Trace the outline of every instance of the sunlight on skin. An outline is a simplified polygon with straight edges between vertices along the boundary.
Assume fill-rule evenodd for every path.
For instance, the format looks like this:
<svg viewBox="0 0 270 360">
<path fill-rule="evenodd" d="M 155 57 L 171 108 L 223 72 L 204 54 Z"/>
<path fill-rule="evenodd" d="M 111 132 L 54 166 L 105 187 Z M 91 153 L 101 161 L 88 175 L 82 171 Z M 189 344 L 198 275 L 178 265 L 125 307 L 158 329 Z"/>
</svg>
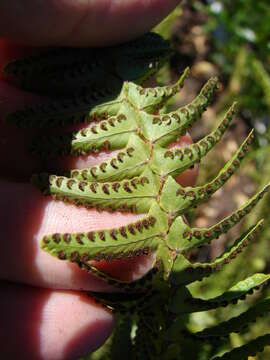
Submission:
<svg viewBox="0 0 270 360">
<path fill-rule="evenodd" d="M 43 218 L 38 232 L 34 237 L 38 247 L 41 240 L 44 235 L 52 233 L 78 232 L 107 229 L 127 224 L 132 221 L 137 220 L 144 215 L 136 215 L 117 213 L 112 214 L 105 211 L 101 213 L 94 210 L 89 210 L 82 207 L 78 207 L 58 201 L 50 201 L 45 208 Z M 78 268 L 78 266 L 67 261 L 59 261 L 59 259 L 52 256 L 39 248 L 35 261 L 36 266 L 42 277 L 44 282 L 51 286 L 58 288 L 67 288 L 102 291 L 111 290 L 112 288 L 105 285 L 101 280 L 97 279 L 93 276 L 94 282 L 90 275 Z M 152 261 L 145 267 L 141 265 L 139 270 L 135 267 L 137 277 L 142 276 L 148 269 L 151 265 Z M 131 279 L 135 276 L 132 270 Z M 75 276 L 80 271 L 81 276 Z M 140 258 L 136 261 L 140 264 Z M 121 261 L 119 265 L 121 269 Z M 45 270 L 52 269 L 53 271 Z"/>
</svg>

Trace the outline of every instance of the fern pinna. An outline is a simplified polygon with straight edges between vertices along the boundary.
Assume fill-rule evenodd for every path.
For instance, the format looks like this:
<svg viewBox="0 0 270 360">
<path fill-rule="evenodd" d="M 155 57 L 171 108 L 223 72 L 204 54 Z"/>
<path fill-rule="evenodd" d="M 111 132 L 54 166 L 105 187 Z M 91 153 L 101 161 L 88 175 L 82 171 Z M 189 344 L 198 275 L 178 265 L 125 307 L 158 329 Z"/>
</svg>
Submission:
<svg viewBox="0 0 270 360">
<path fill-rule="evenodd" d="M 15 78 L 23 88 L 58 97 L 34 108 L 28 108 L 8 115 L 7 120 L 22 126 L 45 126 L 80 121 L 91 124 L 79 131 L 36 141 L 31 148 L 42 156 L 69 154 L 76 156 L 107 150 L 115 150 L 112 157 L 96 166 L 80 170 L 73 170 L 65 176 L 43 174 L 35 175 L 33 180 L 45 194 L 51 194 L 57 199 L 103 210 L 130 212 L 144 214 L 141 219 L 122 227 L 81 233 L 49 234 L 42 239 L 41 246 L 46 251 L 62 260 L 75 262 L 82 268 L 95 274 L 123 291 L 114 293 L 90 293 L 102 304 L 113 311 L 120 313 L 114 335 L 102 349 L 100 357 L 94 354 L 93 358 L 116 359 L 120 344 L 133 359 L 184 359 L 191 358 L 190 347 L 195 348 L 205 343 L 220 342 L 231 333 L 239 331 L 270 309 L 270 301 L 266 299 L 238 316 L 200 332 L 192 333 L 186 326 L 187 314 L 209 310 L 236 303 L 255 290 L 269 283 L 270 275 L 256 274 L 240 282 L 221 295 L 205 300 L 193 296 L 188 286 L 192 283 L 220 270 L 237 256 L 252 241 L 263 224 L 261 220 L 240 237 L 220 256 L 211 263 L 192 263 L 189 259 L 189 251 L 209 243 L 229 230 L 249 213 L 268 190 L 268 185 L 246 202 L 241 208 L 210 228 L 192 228 L 186 222 L 185 215 L 187 211 L 210 198 L 237 170 L 249 147 L 254 136 L 252 131 L 233 156 L 210 182 L 202 186 L 182 187 L 174 178 L 195 165 L 218 143 L 230 125 L 235 111 L 235 104 L 230 108 L 222 121 L 211 133 L 196 143 L 181 148 L 169 146 L 188 130 L 212 102 L 218 83 L 217 78 L 211 78 L 204 86 L 197 97 L 189 104 L 169 113 L 164 110 L 166 104 L 181 88 L 188 73 L 187 69 L 176 84 L 162 87 L 144 88 L 139 84 L 159 69 L 171 52 L 170 45 L 155 34 L 148 34 L 141 38 L 128 44 L 106 49 L 58 49 L 45 54 L 13 62 L 6 67 L 6 72 Z M 96 268 L 91 261 L 120 259 L 156 253 L 152 269 L 140 279 L 132 282 L 120 281 L 107 275 Z M 244 359 L 260 350 L 270 342 L 270 335 L 264 335 L 241 347 L 234 349 L 220 357 L 213 355 L 212 359 Z M 76 87 L 76 97 L 72 93 Z"/>
</svg>

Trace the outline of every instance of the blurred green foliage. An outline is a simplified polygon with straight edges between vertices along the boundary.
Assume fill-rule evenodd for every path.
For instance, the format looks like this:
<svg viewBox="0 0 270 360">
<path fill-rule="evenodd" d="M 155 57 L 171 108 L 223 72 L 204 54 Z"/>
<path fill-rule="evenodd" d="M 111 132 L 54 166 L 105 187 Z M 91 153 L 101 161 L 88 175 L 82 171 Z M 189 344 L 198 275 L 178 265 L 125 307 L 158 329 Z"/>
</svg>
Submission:
<svg viewBox="0 0 270 360">
<path fill-rule="evenodd" d="M 258 140 L 250 154 L 249 159 L 253 165 L 243 172 L 245 176 L 254 183 L 256 188 L 262 186 L 270 180 L 270 43 L 270 2 L 266 0 L 240 0 L 200 1 L 196 0 L 183 5 L 182 14 L 185 15 L 185 8 L 191 9 L 195 13 L 204 13 L 206 17 L 204 23 L 199 25 L 207 37 L 209 44 L 209 49 L 204 59 L 200 58 L 193 61 L 206 61 L 216 66 L 224 87 L 221 97 L 215 108 L 216 114 L 224 111 L 235 98 L 239 102 L 240 118 L 247 130 L 251 127 L 255 127 Z M 261 272 L 270 273 L 270 205 L 268 200 L 259 205 L 256 212 L 243 223 L 240 232 L 248 228 L 259 217 L 265 218 L 264 231 L 253 246 L 221 272 L 204 281 L 193 284 L 192 289 L 197 296 L 207 298 L 217 295 L 238 281 L 255 272 Z M 239 334 L 233 334 L 221 347 L 215 343 L 211 348 L 203 346 L 193 348 L 195 359 L 210 359 L 213 353 L 217 351 L 223 352 L 233 347 L 239 346 L 261 334 L 269 332 L 270 326 L 270 315 L 265 313 L 265 318 L 258 321 L 243 333 Z M 233 306 L 205 313 L 193 314 L 189 320 L 190 329 L 198 331 L 208 326 L 215 325 L 220 322 L 237 315 L 247 309 L 247 303 L 241 302 L 236 310 Z M 265 360 L 270 359 L 270 349 L 269 347 L 262 353 L 252 359 Z M 259 295 L 254 295 L 249 298 L 249 305 L 270 294 L 265 291 Z M 211 157 L 206 168 L 212 168 L 217 166 Z M 199 178 L 200 183 L 205 181 L 203 171 Z M 175 27 L 171 25 L 171 30 L 178 31 Z M 171 37 L 175 37 L 172 32 Z"/>
<path fill-rule="evenodd" d="M 207 12 L 209 19 L 205 25 L 205 30 L 212 34 L 214 47 L 213 58 L 222 68 L 225 73 L 230 75 L 234 68 L 234 61 L 240 49 L 243 45 L 248 46 L 255 53 L 257 57 L 265 63 L 269 61 L 270 49 L 270 3 L 266 0 L 237 0 L 233 1 L 229 0 L 216 1 L 209 1 L 202 10 Z M 196 5 L 200 8 L 199 4 Z"/>
<path fill-rule="evenodd" d="M 240 86 L 229 87 L 229 91 L 235 95 L 240 95 L 241 108 L 245 110 L 245 115 L 251 119 L 259 120 L 265 123 L 268 119 L 263 118 L 267 112 L 267 104 L 263 95 L 263 90 L 259 81 L 258 83 L 252 64 L 254 58 L 262 64 L 266 71 L 270 72 L 270 2 L 267 0 L 236 0 L 232 1 L 228 0 L 209 0 L 205 4 L 199 1 L 195 1 L 194 5 L 198 10 L 207 13 L 208 19 L 204 26 L 204 30 L 210 35 L 211 43 L 211 50 L 208 58 L 222 69 L 222 76 L 225 77 L 225 81 L 232 82 L 237 76 Z M 236 66 L 241 63 L 242 69 Z"/>
</svg>

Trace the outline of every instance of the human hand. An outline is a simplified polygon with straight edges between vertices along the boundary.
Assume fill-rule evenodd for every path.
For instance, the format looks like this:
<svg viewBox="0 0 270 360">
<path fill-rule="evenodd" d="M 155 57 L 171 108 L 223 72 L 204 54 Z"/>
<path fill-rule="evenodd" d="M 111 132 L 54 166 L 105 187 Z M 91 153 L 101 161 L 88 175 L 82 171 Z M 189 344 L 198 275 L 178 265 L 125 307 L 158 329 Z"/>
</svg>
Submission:
<svg viewBox="0 0 270 360">
<path fill-rule="evenodd" d="M 39 241 L 44 234 L 59 232 L 73 232 L 88 231 L 118 226 L 128 223 L 139 216 L 131 215 L 101 213 L 45 198 L 25 180 L 34 172 L 47 170 L 56 172 L 60 169 L 80 168 L 92 165 L 108 155 L 104 153 L 96 157 L 90 156 L 74 159 L 68 157 L 55 159 L 53 164 L 40 164 L 40 160 L 30 156 L 27 151 L 27 146 L 36 132 L 20 130 L 4 124 L 3 119 L 6 113 L 24 104 L 32 103 L 37 99 L 31 94 L 24 93 L 2 79 L 0 83 L 0 122 L 1 132 L 0 151 L 1 185 L 0 189 L 1 207 L 1 216 L 0 221 L 2 250 L 0 254 L 1 298 L 0 302 L 1 330 L 1 353 L 4 358 L 11 359 L 18 357 L 22 359 L 73 359 L 88 353 L 102 344 L 113 329 L 113 315 L 96 305 L 82 290 L 106 291 L 112 289 L 93 276 L 81 270 L 74 264 L 57 260 L 39 249 Z M 0 3 L 0 35 L 30 44 L 49 45 L 71 45 L 102 44 L 122 39 L 125 40 L 148 29 L 171 9 L 178 1 L 166 5 L 164 1 L 130 1 L 128 5 L 118 1 L 108 12 L 109 1 L 76 2 L 76 6 L 70 1 L 61 1 L 64 10 L 59 14 L 59 5 L 51 1 L 44 2 L 43 14 L 40 19 L 34 4 L 29 0 L 19 19 L 15 22 L 14 14 L 19 9 L 7 9 L 6 0 Z M 135 259 L 98 263 L 101 269 L 121 279 L 131 280 L 142 275 L 152 264 L 151 256 Z M 2 41 L 0 51 L 0 65 L 6 63 L 9 58 L 33 51 L 22 46 L 12 45 L 10 41 Z M 90 31 L 103 11 L 106 26 L 96 32 Z M 180 180 L 185 184 L 193 182 L 195 171 L 189 171 Z M 75 26 L 79 17 L 76 11 L 72 20 L 74 6 L 80 14 L 85 14 L 84 26 Z M 142 21 L 133 28 L 131 21 L 137 20 L 134 14 L 135 10 L 144 14 Z M 52 25 L 50 15 L 54 10 L 58 18 L 58 32 Z M 186 135 L 180 140 L 180 145 L 191 141 Z M 30 14 L 36 14 L 35 24 L 30 25 Z M 70 28 L 65 22 L 66 17 L 70 22 Z M 91 16 L 86 16 L 91 8 Z M 97 34 L 101 35 L 98 41 Z M 105 19 L 111 13 L 110 18 Z"/>
</svg>

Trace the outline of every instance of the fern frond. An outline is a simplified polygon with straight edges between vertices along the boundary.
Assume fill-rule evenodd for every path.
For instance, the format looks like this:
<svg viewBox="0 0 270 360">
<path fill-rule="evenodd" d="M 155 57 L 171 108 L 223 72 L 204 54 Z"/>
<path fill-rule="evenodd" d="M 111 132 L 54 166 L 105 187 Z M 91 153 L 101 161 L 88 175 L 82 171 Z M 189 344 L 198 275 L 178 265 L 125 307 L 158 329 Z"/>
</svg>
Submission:
<svg viewBox="0 0 270 360">
<path fill-rule="evenodd" d="M 140 84 L 152 74 L 156 72 L 171 54 L 170 44 L 154 34 L 149 34 L 127 44 L 103 49 L 60 49 L 9 64 L 4 71 L 17 79 L 17 83 L 27 89 L 52 96 L 48 102 L 9 114 L 5 120 L 21 126 L 35 127 L 64 125 L 73 122 L 89 123 L 76 132 L 36 138 L 31 150 L 43 157 L 54 156 L 61 154 L 78 156 L 110 150 L 114 151 L 107 159 L 89 168 L 72 170 L 65 176 L 43 174 L 35 175 L 32 180 L 47 195 L 88 208 L 95 207 L 101 210 L 132 212 L 144 215 L 138 220 L 121 227 L 80 233 L 50 234 L 43 237 L 41 245 L 44 250 L 60 259 L 77 263 L 80 268 L 92 273 L 116 288 L 119 292 L 105 293 L 89 292 L 97 301 L 112 311 L 124 314 L 134 314 L 132 320 L 137 327 L 136 335 L 130 338 L 131 322 L 126 322 L 124 327 L 128 333 L 126 338 L 136 359 L 179 359 L 186 356 L 186 350 L 201 339 L 211 339 L 216 336 L 226 336 L 234 331 L 238 331 L 269 309 L 268 299 L 238 316 L 216 326 L 194 334 L 188 330 L 187 321 L 189 313 L 208 310 L 235 303 L 253 291 L 269 282 L 269 275 L 256 274 L 240 282 L 221 295 L 208 299 L 194 298 L 187 286 L 220 270 L 240 253 L 255 236 L 262 226 L 262 219 L 238 238 L 222 255 L 210 263 L 190 262 L 187 252 L 202 246 L 225 233 L 246 216 L 264 196 L 268 189 L 268 185 L 250 199 L 239 209 L 209 228 L 192 228 L 185 221 L 186 212 L 207 200 L 228 181 L 237 170 L 254 138 L 253 130 L 232 157 L 209 183 L 199 186 L 180 186 L 176 180 L 177 176 L 201 161 L 219 142 L 231 123 L 235 110 L 234 103 L 217 128 L 194 144 L 183 147 L 169 147 L 197 121 L 213 100 L 218 84 L 217 78 L 211 78 L 192 102 L 166 114 L 166 104 L 182 87 L 189 72 L 187 68 L 175 84 L 157 88 L 143 88 Z M 99 270 L 90 260 L 112 260 L 144 255 L 153 253 L 153 269 L 140 279 L 133 282 L 121 281 Z M 263 347 L 269 340 L 268 334 L 224 355 L 222 359 L 241 359 Z"/>
<path fill-rule="evenodd" d="M 267 335 L 260 336 L 246 344 L 236 348 L 228 352 L 221 356 L 214 357 L 212 360 L 247 360 L 249 356 L 254 356 L 260 352 L 262 352 L 266 346 L 270 345 L 270 334 L 265 334 Z"/>
<path fill-rule="evenodd" d="M 196 336 L 203 339 L 207 338 L 225 337 L 230 335 L 230 333 L 234 332 L 238 333 L 244 330 L 252 323 L 253 323 L 260 317 L 266 316 L 270 309 L 270 299 L 268 298 L 251 307 L 250 309 L 242 313 L 238 316 L 232 318 L 228 320 L 210 328 L 205 329 L 200 332 L 195 333 Z M 256 278 L 262 277 L 255 288 L 262 286 L 264 286 L 264 282 L 269 283 L 269 275 L 257 274 L 239 283 L 240 287 L 241 287 L 245 281 L 247 283 L 250 279 L 252 283 Z M 250 289 L 247 293 L 253 292 L 254 286 L 249 285 Z M 246 291 L 242 289 L 239 291 L 244 294 L 240 296 L 245 296 Z M 235 288 L 237 290 L 237 284 Z M 230 289 L 234 291 L 234 288 Z"/>
<path fill-rule="evenodd" d="M 240 300 L 244 300 L 248 294 L 252 294 L 256 290 L 269 285 L 270 276 L 266 274 L 256 274 L 246 279 L 241 281 L 235 285 L 223 294 L 216 297 L 204 300 L 199 298 L 195 298 L 189 295 L 183 297 L 182 302 L 186 303 L 181 309 L 182 313 L 186 312 L 190 313 L 210 310 L 215 309 L 220 307 L 224 307 L 230 304 L 236 304 Z M 245 318 L 249 323 L 247 314 L 241 318 Z M 264 306 L 264 311 L 266 308 Z"/>
</svg>

